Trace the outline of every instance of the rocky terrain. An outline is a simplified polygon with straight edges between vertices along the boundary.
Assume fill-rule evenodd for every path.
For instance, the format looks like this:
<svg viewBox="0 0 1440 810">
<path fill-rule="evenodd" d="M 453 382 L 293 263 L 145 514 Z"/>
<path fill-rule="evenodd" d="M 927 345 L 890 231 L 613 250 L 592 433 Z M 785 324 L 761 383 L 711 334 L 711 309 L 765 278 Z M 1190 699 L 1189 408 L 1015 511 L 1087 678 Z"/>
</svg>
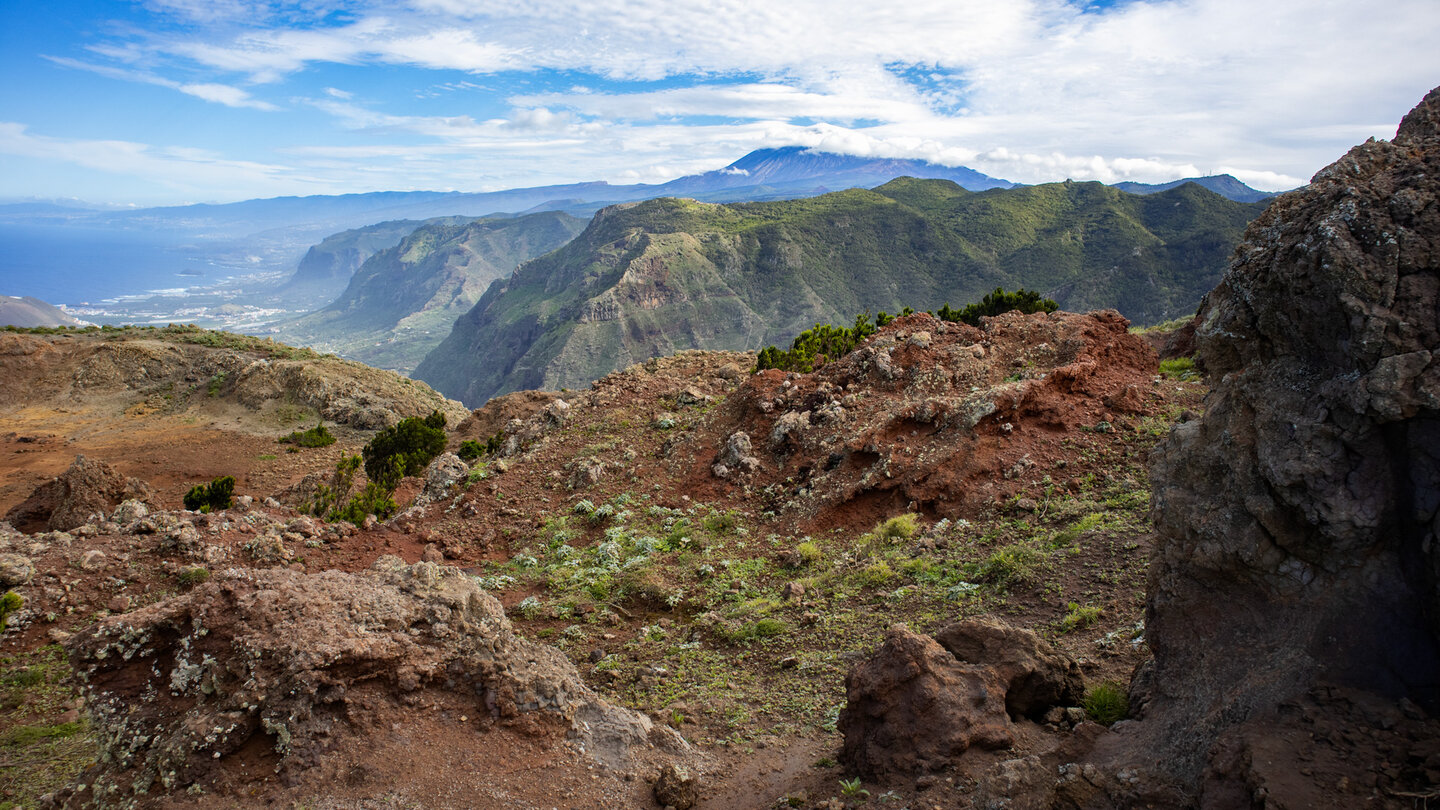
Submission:
<svg viewBox="0 0 1440 810">
<path fill-rule="evenodd" d="M 28 534 L 0 526 L 0 583 L 25 601 L 7 606 L 0 799 L 27 806 L 688 807 L 1417 807 L 1440 795 L 1437 509 L 1437 256 L 1440 89 L 1406 118 L 1394 141 L 1363 144 L 1259 219 L 1189 331 L 1141 337 L 1116 312 L 1005 314 L 969 326 L 908 314 L 812 372 L 751 371 L 754 354 L 686 351 L 605 375 L 583 391 L 509 393 L 451 424 L 448 446 L 475 459 L 444 453 L 396 493 L 409 506 L 387 521 L 325 522 L 296 508 L 293 488 L 252 478 L 231 508 L 196 514 L 88 456 L 30 498 L 52 521 Z M 27 343 L 7 381 L 76 407 L 134 399 L 136 388 L 50 373 Z M 335 454 L 299 452 L 292 471 L 324 472 Z M 1195 346 L 1196 357 L 1157 360 L 1155 346 Z M 354 379 L 345 394 L 356 399 L 388 378 Z"/>
<path fill-rule="evenodd" d="M 502 396 L 455 425 L 450 444 L 498 437 L 496 452 L 468 466 L 447 455 L 401 493 L 421 504 L 374 525 L 328 524 L 281 505 L 285 486 L 241 482 L 242 505 L 206 516 L 179 510 L 163 489 L 147 509 L 132 501 L 58 510 L 88 513 L 81 525 L 6 536 L 6 553 L 25 558 L 24 607 L 3 639 L 12 671 L 41 674 L 50 692 L 16 689 L 16 721 L 56 733 L 59 762 L 100 761 L 77 782 L 154 803 L 205 803 L 250 794 L 298 802 L 345 784 L 339 807 L 387 798 L 430 806 L 468 806 L 457 794 L 494 796 L 494 806 L 639 806 L 670 790 L 693 791 L 703 807 L 753 807 L 787 795 L 804 805 L 841 801 L 840 728 L 846 673 L 898 620 L 934 633 L 966 616 L 992 616 L 1036 632 L 1030 647 L 1064 663 L 1070 685 L 1001 719 L 1015 743 L 1047 750 L 1084 712 L 1075 706 L 1082 683 L 1124 679 L 1143 655 L 1137 639 L 1145 553 L 1143 451 L 1200 395 L 1198 385 L 1157 374 L 1154 354 L 1114 313 L 999 316 L 974 329 L 915 314 L 889 325 L 857 353 L 809 374 L 748 373 L 753 354 L 688 352 L 611 374 L 586 391 Z M 505 716 L 484 694 L 499 687 L 470 662 L 466 681 L 449 674 L 478 654 L 475 627 L 504 624 L 518 633 L 504 660 L 534 640 L 562 650 L 545 668 L 568 686 L 503 688 L 563 691 L 563 703 Z M 965 801 L 973 782 L 926 773 L 884 778 L 895 796 L 926 791 L 943 807 Z M 66 727 L 61 716 L 77 704 L 58 682 L 53 639 L 66 640 L 92 724 Z M 159 701 L 129 721 L 154 729 L 141 749 L 98 707 Z M 637 711 L 605 742 L 586 739 L 601 722 L 589 703 Z M 503 752 L 504 773 L 444 755 L 477 745 Z M 434 618 L 456 589 L 473 594 L 474 618 Z M 334 462 L 328 448 L 286 455 L 318 472 Z M 346 642 L 327 615 L 377 629 Z M 91 800 L 72 783 L 50 799 L 79 807 Z M 146 638 L 130 659 L 100 650 Z M 420 601 L 401 609 L 386 589 L 397 587 Z M 251 609 L 318 622 L 293 627 Z M 207 743 L 185 730 L 232 728 Z M 526 665 L 507 662 L 495 672 L 521 678 Z M 55 791 L 74 777 L 74 769 L 44 782 Z"/>
<path fill-rule="evenodd" d="M 61 474 L 81 454 L 155 486 L 163 504 L 178 507 L 183 492 L 198 481 L 231 474 L 246 488 L 278 489 L 358 448 L 373 430 L 439 409 L 455 424 L 468 413 L 457 403 L 444 399 L 424 385 L 389 372 L 261 339 L 178 326 L 155 328 L 0 332 L 0 408 L 6 415 L 0 435 L 0 515 L 27 498 L 35 487 Z M 341 441 L 335 447 L 307 450 L 304 459 L 276 443 L 277 438 L 324 421 Z"/>
</svg>

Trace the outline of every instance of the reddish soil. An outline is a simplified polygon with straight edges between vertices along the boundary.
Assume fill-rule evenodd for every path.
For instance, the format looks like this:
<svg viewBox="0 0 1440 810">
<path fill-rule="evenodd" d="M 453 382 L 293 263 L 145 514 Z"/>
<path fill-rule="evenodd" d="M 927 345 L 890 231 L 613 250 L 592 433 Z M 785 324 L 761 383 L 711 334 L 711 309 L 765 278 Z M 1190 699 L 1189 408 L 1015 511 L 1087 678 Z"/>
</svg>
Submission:
<svg viewBox="0 0 1440 810">
<path fill-rule="evenodd" d="M 896 321 L 857 352 L 810 374 L 748 373 L 753 354 L 689 351 L 609 375 L 585 391 L 558 394 L 565 405 L 556 419 L 557 395 L 525 393 L 495 399 L 458 427 L 450 446 L 503 431 L 520 437 L 517 455 L 487 462 L 487 476 L 419 514 L 405 513 L 368 531 L 316 526 L 315 544 L 290 543 L 291 557 L 260 561 L 245 547 L 271 523 L 293 521 L 294 511 L 259 508 L 258 501 L 357 450 L 369 434 L 345 429 L 337 446 L 288 454 L 275 437 L 294 428 L 230 403 L 151 409 L 113 398 L 10 409 L 0 450 L 0 510 L 7 509 L 83 452 L 153 484 L 169 509 L 192 484 L 225 474 L 237 476 L 237 494 L 255 496 L 256 508 L 197 519 L 215 566 L 289 566 L 360 571 L 387 553 L 414 563 L 433 543 L 450 563 L 479 574 L 531 546 L 544 523 L 584 498 L 598 504 L 626 493 L 650 505 L 733 514 L 754 536 L 852 538 L 909 509 L 931 521 L 968 519 L 978 541 L 924 552 L 940 560 L 970 558 L 1019 531 L 1048 526 L 1077 498 L 1148 490 L 1142 466 L 1144 450 L 1184 408 L 1197 408 L 1203 389 L 1157 377 L 1155 354 L 1116 316 L 1052 315 L 997 317 L 983 330 L 916 315 Z M 854 607 L 859 633 L 826 617 L 784 644 L 737 648 L 733 706 L 758 718 L 738 730 L 692 697 L 659 699 L 650 659 L 629 658 L 618 673 L 603 672 L 586 659 L 593 644 L 617 651 L 636 641 L 643 627 L 668 622 L 680 630 L 696 618 L 689 607 L 634 600 L 613 606 L 619 618 L 603 635 L 567 651 L 592 686 L 618 703 L 652 709 L 690 704 L 680 731 L 703 742 L 702 808 L 752 808 L 805 792 L 799 806 L 826 807 L 844 773 L 828 761 L 840 747 L 836 735 L 748 703 L 755 694 L 783 694 L 808 677 L 824 695 L 837 693 L 845 666 L 879 642 L 877 627 L 902 618 L 929 632 L 973 609 L 887 608 L 877 595 Z M 650 775 L 597 773 L 564 744 L 502 730 L 479 738 L 445 706 L 400 714 L 342 754 L 354 776 L 319 806 L 534 807 L 646 806 Z M 1078 658 L 1089 680 L 1125 680 L 1145 651 L 1126 642 L 1098 649 L 1097 640 L 1140 619 L 1149 539 L 1143 529 L 1114 526 L 1085 534 L 1061 567 L 984 607 L 1021 626 L 1052 627 L 1075 601 L 1103 610 L 1102 623 L 1054 639 Z M 28 589 L 29 626 L 0 638 L 0 654 L 15 656 L 82 627 L 120 595 L 138 606 L 176 592 L 175 573 L 195 559 L 160 547 L 158 536 L 97 534 L 36 555 L 45 586 Z M 973 776 L 995 760 L 987 755 L 932 782 L 866 786 L 915 798 L 912 806 L 965 807 Z M 257 773 L 236 783 L 232 800 L 173 798 L 175 805 L 232 806 L 248 791 L 272 804 L 315 798 L 315 785 L 275 785 Z M 748 432 L 759 469 L 718 477 L 713 467 L 730 434 Z M 530 637 L 558 637 L 568 621 L 542 616 L 515 622 Z M 1021 753 L 1053 746 L 1054 731 L 1032 725 L 1021 734 Z M 523 584 L 495 593 L 509 607 L 545 589 Z M 783 670 L 775 663 L 792 652 L 815 657 L 814 669 Z M 778 420 L 806 414 L 795 432 L 771 443 Z M 87 550 L 103 549 L 107 561 L 93 572 L 77 567 Z M 821 605 L 805 601 L 789 609 L 790 622 Z M 582 527 L 581 548 L 600 539 L 600 529 Z M 409 480 L 396 497 L 402 504 L 419 492 Z M 777 572 L 759 586 L 778 590 L 786 575 Z M 771 557 L 776 549 L 756 542 L 749 554 Z"/>
</svg>

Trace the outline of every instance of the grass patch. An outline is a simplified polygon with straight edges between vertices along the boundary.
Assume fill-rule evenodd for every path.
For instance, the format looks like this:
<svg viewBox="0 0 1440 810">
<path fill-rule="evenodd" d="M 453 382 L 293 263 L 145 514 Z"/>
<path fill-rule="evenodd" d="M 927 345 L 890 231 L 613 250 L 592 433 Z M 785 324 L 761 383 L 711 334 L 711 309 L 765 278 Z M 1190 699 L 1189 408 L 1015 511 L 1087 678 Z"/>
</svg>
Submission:
<svg viewBox="0 0 1440 810">
<path fill-rule="evenodd" d="M 1101 608 L 1093 606 L 1081 606 L 1075 602 L 1069 602 L 1067 615 L 1061 619 L 1059 628 L 1062 633 L 1066 633 L 1087 627 L 1097 622 L 1102 614 Z"/>
<path fill-rule="evenodd" d="M 1129 710 L 1128 697 L 1124 688 L 1118 684 L 1106 682 L 1097 685 L 1086 691 L 1082 705 L 1088 717 L 1095 722 L 1108 726 L 1128 716 Z"/>
<path fill-rule="evenodd" d="M 1190 381 L 1198 379 L 1200 375 L 1194 364 L 1192 358 L 1185 357 L 1162 360 L 1159 364 L 1159 371 L 1161 375 L 1172 380 L 1185 381 Z"/>
<path fill-rule="evenodd" d="M 1044 557 L 1038 550 L 1028 544 L 1018 543 L 1002 547 L 979 564 L 979 580 L 1003 591 L 1014 585 L 1028 582 L 1032 580 L 1038 567 L 1043 561 Z"/>
</svg>

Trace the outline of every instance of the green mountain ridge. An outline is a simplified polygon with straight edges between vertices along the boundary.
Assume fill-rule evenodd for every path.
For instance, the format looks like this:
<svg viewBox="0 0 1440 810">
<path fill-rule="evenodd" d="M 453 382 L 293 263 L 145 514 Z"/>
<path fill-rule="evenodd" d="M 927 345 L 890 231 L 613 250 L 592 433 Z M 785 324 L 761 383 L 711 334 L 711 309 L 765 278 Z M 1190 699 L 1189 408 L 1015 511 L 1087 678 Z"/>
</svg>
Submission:
<svg viewBox="0 0 1440 810">
<path fill-rule="evenodd" d="M 497 394 L 531 388 L 580 387 L 617 368 L 684 349 L 754 350 L 768 343 L 783 344 L 816 322 L 849 323 L 858 312 L 963 305 L 1000 286 L 1036 289 L 1072 311 L 1114 307 L 1136 322 L 1156 322 L 1192 312 L 1201 297 L 1219 278 L 1243 228 L 1265 205 L 1236 203 L 1193 184 L 1141 197 L 1096 183 L 1060 183 L 971 193 L 949 181 L 900 178 L 872 190 L 849 190 L 800 200 L 720 205 L 668 197 L 606 208 L 569 245 L 521 266 L 510 278 L 494 283 L 440 345 L 415 369 L 414 376 L 473 407 Z"/>
<path fill-rule="evenodd" d="M 408 372 L 446 336 L 454 319 L 470 309 L 491 282 L 511 272 L 518 264 L 564 245 L 583 229 L 584 221 L 559 212 L 545 212 L 518 217 L 479 218 L 447 217 L 420 222 L 393 246 L 376 251 L 355 271 L 343 293 L 326 307 L 275 327 L 269 332 L 284 341 L 307 345 L 390 370 Z M 337 241 L 339 254 L 351 248 L 349 237 Z"/>
</svg>

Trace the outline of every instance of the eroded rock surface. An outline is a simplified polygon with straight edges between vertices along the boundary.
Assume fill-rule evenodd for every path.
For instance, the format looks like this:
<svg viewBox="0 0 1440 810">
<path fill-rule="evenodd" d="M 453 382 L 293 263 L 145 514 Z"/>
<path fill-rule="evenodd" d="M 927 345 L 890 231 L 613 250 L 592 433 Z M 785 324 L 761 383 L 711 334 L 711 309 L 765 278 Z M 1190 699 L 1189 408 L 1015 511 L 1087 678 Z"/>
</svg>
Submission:
<svg viewBox="0 0 1440 810">
<path fill-rule="evenodd" d="M 993 669 L 963 664 L 931 638 L 898 625 L 890 629 L 880 650 L 869 660 L 855 666 L 846 678 L 847 703 L 840 716 L 839 727 L 844 737 L 841 759 L 853 772 L 869 779 L 920 774 L 945 768 L 972 746 L 991 750 L 1010 747 L 1014 741 L 1006 711 L 1004 685 Z"/>
<path fill-rule="evenodd" d="M 723 431 L 697 466 L 708 477 L 722 467 L 727 477 L 756 487 L 777 486 L 803 491 L 804 498 L 779 505 L 813 514 L 851 502 L 888 503 L 895 510 L 910 504 L 952 519 L 1010 495 L 1015 469 L 1036 464 L 1014 439 L 1097 427 L 1105 431 L 1129 415 L 1148 413 L 1159 400 L 1153 386 L 1135 387 L 1136 380 L 1149 382 L 1157 367 L 1157 355 L 1117 312 L 1023 314 L 1016 311 L 982 319 L 979 327 L 947 322 L 921 312 L 899 318 L 849 354 L 804 375 L 771 368 L 748 377 L 720 407 L 713 429 Z M 743 447 L 736 447 L 735 436 L 747 437 Z"/>
<path fill-rule="evenodd" d="M 1154 459 L 1154 517 L 1161 536 L 1150 577 L 1148 639 L 1155 652 L 1155 691 L 1137 750 L 1206 801 L 1259 796 L 1259 766 L 1274 751 L 1262 741 L 1301 721 L 1298 700 L 1325 716 L 1324 685 L 1353 689 L 1440 716 L 1440 319 L 1440 93 L 1437 89 L 1406 118 L 1393 142 L 1368 141 L 1316 175 L 1310 186 L 1279 198 L 1251 227 L 1228 273 L 1202 304 L 1196 334 L 1198 353 L 1214 385 L 1204 418 L 1180 426 Z M 1291 792 L 1322 797 L 1324 806 L 1358 806 L 1362 796 L 1390 795 L 1436 784 L 1418 761 L 1369 749 L 1363 725 L 1329 742 L 1377 764 L 1362 786 L 1347 778 L 1337 789 Z"/>
<path fill-rule="evenodd" d="M 936 633 L 935 640 L 962 663 L 987 666 L 995 670 L 1005 687 L 1005 704 L 1011 715 L 1037 717 L 1053 706 L 1078 706 L 1084 693 L 1083 676 L 1075 660 L 1061 652 L 1047 648 L 1036 634 L 1026 629 L 1013 627 L 994 619 L 978 619 L 953 624 Z"/>
<path fill-rule="evenodd" d="M 517 638 L 497 601 L 456 569 L 383 556 L 369 572 L 304 574 L 282 569 L 226 571 L 186 595 L 107 620 L 69 641 L 68 649 L 102 742 L 101 762 L 85 775 L 91 795 L 116 805 L 126 797 L 172 792 L 196 785 L 212 793 L 243 785 L 255 771 L 278 774 L 281 781 L 320 785 L 345 779 L 345 757 L 331 754 L 351 750 L 400 714 L 415 716 L 442 708 L 475 730 L 474 744 L 483 748 L 483 730 L 494 725 L 540 738 L 571 738 L 591 757 L 614 768 L 657 746 L 676 754 L 687 748 L 678 736 L 638 714 L 604 704 L 579 678 L 572 665 L 556 650 Z M 59 799 L 78 806 L 91 799 L 72 791 Z"/>
<path fill-rule="evenodd" d="M 87 523 L 96 513 L 107 514 L 119 504 L 128 500 L 146 501 L 154 498 L 154 492 L 146 483 L 136 478 L 124 476 L 107 463 L 80 455 L 63 474 L 37 487 L 28 499 L 10 510 L 4 518 L 22 531 L 68 531 Z"/>
</svg>

